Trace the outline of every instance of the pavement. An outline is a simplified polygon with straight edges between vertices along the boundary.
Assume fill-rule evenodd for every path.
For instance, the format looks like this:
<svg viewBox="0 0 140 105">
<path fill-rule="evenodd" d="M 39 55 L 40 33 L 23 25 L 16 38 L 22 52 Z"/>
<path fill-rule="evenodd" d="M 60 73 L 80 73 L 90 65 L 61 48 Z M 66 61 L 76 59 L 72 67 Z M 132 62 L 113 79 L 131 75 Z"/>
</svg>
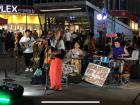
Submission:
<svg viewBox="0 0 140 105">
<path fill-rule="evenodd" d="M 63 89 L 64 90 L 60 91 L 47 90 L 45 94 L 45 85 L 31 85 L 30 83 L 32 75 L 32 73 L 26 73 L 24 72 L 25 66 L 23 60 L 23 58 L 18 58 L 18 59 L 6 56 L 0 56 L 0 84 L 2 84 L 2 81 L 5 77 L 5 73 L 4 72 L 6 71 L 8 76 L 13 79 L 17 81 L 13 82 L 22 85 L 24 88 L 24 93 L 22 98 L 20 99 L 15 100 L 13 103 L 13 105 L 47 105 L 50 103 L 44 104 L 40 102 L 43 101 L 54 101 L 52 102 L 61 101 L 86 101 L 100 101 L 100 103 L 98 104 L 91 104 L 94 105 L 133 105 L 132 102 L 136 96 L 140 91 L 140 81 L 138 80 L 130 80 L 127 84 L 123 84 L 120 86 L 112 84 L 108 85 L 104 85 L 103 87 L 99 87 L 85 82 L 84 81 L 78 84 L 75 84 L 71 83 L 68 88 L 63 83 Z M 140 105 L 140 97 L 138 97 L 137 102 L 136 100 L 135 105 Z M 57 103 L 58 105 L 62 105 L 62 102 L 61 104 Z M 77 105 L 76 103 L 73 105 Z M 53 105 L 55 104 L 51 104 L 49 105 Z M 79 104 L 82 105 L 82 104 L 83 103 Z M 17 61 L 17 65 L 16 63 Z"/>
</svg>

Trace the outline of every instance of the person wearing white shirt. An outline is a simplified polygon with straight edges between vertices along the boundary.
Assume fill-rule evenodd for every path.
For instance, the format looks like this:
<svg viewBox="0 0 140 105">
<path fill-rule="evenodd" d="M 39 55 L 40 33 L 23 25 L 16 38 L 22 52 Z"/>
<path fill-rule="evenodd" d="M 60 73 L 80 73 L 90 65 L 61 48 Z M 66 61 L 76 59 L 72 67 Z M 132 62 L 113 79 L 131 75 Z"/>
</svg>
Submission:
<svg viewBox="0 0 140 105">
<path fill-rule="evenodd" d="M 69 33 L 69 29 L 68 28 L 65 34 L 65 39 L 66 43 L 65 43 L 67 51 L 68 50 L 72 49 L 71 48 L 71 40 L 72 36 L 70 32 Z"/>
<path fill-rule="evenodd" d="M 33 56 L 33 45 L 35 41 L 35 40 L 31 35 L 31 31 L 30 30 L 26 30 L 24 36 L 21 38 L 19 42 L 20 42 L 21 47 L 23 50 L 25 60 L 26 68 L 25 72 L 29 72 L 28 71 L 32 72 L 34 70 L 31 68 L 32 64 L 31 59 Z"/>
</svg>

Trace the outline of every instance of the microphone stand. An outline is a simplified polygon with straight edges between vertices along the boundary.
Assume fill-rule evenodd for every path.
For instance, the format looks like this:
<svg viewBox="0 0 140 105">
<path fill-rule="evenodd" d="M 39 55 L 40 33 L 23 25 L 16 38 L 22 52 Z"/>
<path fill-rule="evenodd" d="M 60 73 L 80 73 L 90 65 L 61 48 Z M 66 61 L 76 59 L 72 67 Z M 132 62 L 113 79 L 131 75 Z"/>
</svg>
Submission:
<svg viewBox="0 0 140 105">
<path fill-rule="evenodd" d="M 48 85 L 49 87 L 48 79 L 49 81 L 49 71 L 50 65 L 48 64 L 44 64 L 44 67 L 46 71 L 46 80 L 45 87 L 44 96 L 49 88 Z M 50 46 L 49 48 L 48 46 L 45 52 L 45 55 L 47 52 L 47 57 L 46 55 L 47 59 L 47 63 L 49 59 L 49 56 L 48 51 L 50 50 Z"/>
</svg>

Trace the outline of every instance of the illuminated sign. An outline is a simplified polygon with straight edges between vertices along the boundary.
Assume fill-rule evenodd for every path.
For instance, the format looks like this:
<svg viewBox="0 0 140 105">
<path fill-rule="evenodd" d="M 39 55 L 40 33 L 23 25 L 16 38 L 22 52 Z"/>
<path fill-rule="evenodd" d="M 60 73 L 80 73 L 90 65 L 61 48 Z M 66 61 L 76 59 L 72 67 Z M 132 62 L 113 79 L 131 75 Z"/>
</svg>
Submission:
<svg viewBox="0 0 140 105">
<path fill-rule="evenodd" d="M 37 11 L 32 7 L 28 7 L 30 8 L 26 7 L 19 6 L 13 5 L 0 5 L 0 12 L 5 13 L 34 13 Z"/>
<path fill-rule="evenodd" d="M 12 13 L 10 12 L 15 13 L 17 12 L 17 6 L 11 5 L 0 5 L 0 12 L 3 12 Z"/>
</svg>

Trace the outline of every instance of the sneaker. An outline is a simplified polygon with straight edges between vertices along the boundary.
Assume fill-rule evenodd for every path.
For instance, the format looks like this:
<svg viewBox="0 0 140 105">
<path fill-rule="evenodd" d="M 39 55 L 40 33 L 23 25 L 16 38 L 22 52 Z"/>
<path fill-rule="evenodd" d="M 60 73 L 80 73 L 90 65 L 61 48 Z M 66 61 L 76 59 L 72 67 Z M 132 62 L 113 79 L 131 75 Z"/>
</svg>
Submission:
<svg viewBox="0 0 140 105">
<path fill-rule="evenodd" d="M 28 68 L 26 68 L 25 71 L 26 72 L 30 71 L 30 69 Z"/>
<path fill-rule="evenodd" d="M 34 69 L 30 68 L 30 72 L 33 72 L 33 70 Z"/>
</svg>

